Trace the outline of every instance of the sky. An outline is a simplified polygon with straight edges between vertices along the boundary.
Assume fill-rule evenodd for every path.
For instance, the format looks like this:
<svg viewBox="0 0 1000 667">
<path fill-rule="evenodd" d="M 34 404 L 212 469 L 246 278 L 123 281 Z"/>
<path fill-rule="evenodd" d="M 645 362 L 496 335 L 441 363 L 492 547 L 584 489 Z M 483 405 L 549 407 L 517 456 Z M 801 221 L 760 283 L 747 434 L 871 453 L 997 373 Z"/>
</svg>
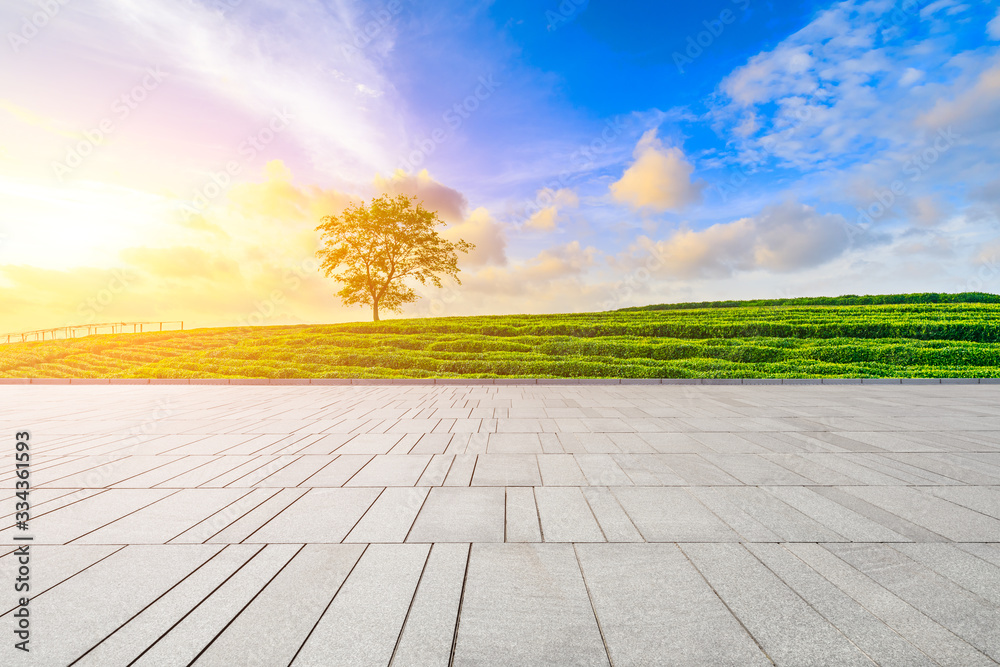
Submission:
<svg viewBox="0 0 1000 667">
<path fill-rule="evenodd" d="M 460 262 L 460 284 L 418 289 L 423 298 L 392 317 L 597 311 L 662 302 L 910 292 L 1000 291 L 1000 2 L 951 0 L 706 0 L 696 3 L 583 0 L 452 1 L 250 0 L 4 0 L 0 9 L 0 333 L 98 322 L 184 320 L 186 327 L 344 322 L 370 319 L 367 309 L 340 305 L 335 283 L 318 272 L 319 221 L 384 193 L 413 195 L 444 219 L 443 236 L 477 244 Z"/>
</svg>

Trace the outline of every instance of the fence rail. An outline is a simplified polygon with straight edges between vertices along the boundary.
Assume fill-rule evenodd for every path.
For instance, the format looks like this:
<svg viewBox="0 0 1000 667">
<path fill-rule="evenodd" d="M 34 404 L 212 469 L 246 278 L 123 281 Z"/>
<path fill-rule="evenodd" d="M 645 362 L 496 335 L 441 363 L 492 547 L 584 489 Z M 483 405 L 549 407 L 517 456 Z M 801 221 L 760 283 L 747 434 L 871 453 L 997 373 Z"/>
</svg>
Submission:
<svg viewBox="0 0 1000 667">
<path fill-rule="evenodd" d="M 59 333 L 63 334 L 61 339 L 69 339 L 98 334 L 137 333 L 145 333 L 145 327 L 149 326 L 151 331 L 155 331 L 157 325 L 159 331 L 164 331 L 164 325 L 180 325 L 180 330 L 184 329 L 184 321 L 156 321 L 152 322 L 115 322 L 68 326 L 5 334 L 0 334 L 0 343 L 6 344 L 14 342 L 43 341 L 47 339 L 46 334 L 52 340 L 60 339 Z M 131 332 L 127 331 L 127 327 L 131 327 Z M 84 329 L 87 333 L 83 334 Z"/>
</svg>

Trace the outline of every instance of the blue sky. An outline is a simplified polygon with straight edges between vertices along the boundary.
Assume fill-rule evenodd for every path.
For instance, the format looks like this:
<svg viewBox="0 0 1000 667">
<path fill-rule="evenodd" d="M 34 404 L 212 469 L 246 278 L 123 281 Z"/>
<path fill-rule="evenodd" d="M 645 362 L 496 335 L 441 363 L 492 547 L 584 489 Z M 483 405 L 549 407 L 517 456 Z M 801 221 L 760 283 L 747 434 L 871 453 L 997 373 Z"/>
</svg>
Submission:
<svg viewBox="0 0 1000 667">
<path fill-rule="evenodd" d="M 1000 291 L 1000 163 L 1000 3 L 953 0 L 849 0 L 842 2 L 715 0 L 698 3 L 619 1 L 376 2 L 247 0 L 50 2 L 12 1 L 0 9 L 0 31 L 7 34 L 0 79 L 0 194 L 6 213 L 0 246 L 0 288 L 9 304 L 30 310 L 33 324 L 54 326 L 93 317 L 176 317 L 207 325 L 363 320 L 362 309 L 342 309 L 313 265 L 318 217 L 384 191 L 414 194 L 442 213 L 450 237 L 472 240 L 479 247 L 461 262 L 463 284 L 430 291 L 404 315 L 587 311 L 666 301 L 928 291 Z M 117 271 L 131 276 L 126 288 L 93 306 Z M 91 140 L 104 119 L 112 129 L 99 143 Z"/>
</svg>

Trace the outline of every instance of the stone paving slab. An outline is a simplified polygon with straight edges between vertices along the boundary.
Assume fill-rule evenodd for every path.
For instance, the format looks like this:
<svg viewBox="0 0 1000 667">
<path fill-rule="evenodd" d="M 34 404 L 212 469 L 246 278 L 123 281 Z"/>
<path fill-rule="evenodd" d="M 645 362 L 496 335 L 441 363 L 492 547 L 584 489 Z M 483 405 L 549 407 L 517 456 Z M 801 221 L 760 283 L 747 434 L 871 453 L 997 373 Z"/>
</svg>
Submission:
<svg viewBox="0 0 1000 667">
<path fill-rule="evenodd" d="M 989 665 L 1000 659 L 1000 383 L 821 382 L 651 383 L 513 382 L 315 383 L 141 385 L 33 383 L 0 386 L 0 426 L 10 432 L 31 429 L 31 654 L 0 644 L 2 665 L 227 665 L 231 664 L 404 665 L 716 665 L 778 664 Z M 13 472 L 0 477 L 0 632 L 12 637 L 18 570 Z"/>
</svg>

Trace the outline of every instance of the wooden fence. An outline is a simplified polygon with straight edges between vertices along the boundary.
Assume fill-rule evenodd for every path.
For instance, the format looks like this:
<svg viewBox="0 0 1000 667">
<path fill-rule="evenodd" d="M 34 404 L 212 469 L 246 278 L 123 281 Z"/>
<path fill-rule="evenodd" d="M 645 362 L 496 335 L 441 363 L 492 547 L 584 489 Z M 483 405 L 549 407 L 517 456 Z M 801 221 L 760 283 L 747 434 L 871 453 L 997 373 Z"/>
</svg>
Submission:
<svg viewBox="0 0 1000 667">
<path fill-rule="evenodd" d="M 184 321 L 163 321 L 159 322 L 120 322 L 91 324 L 59 327 L 16 333 L 0 334 L 0 343 L 7 343 L 46 340 L 69 339 L 98 334 L 139 333 L 145 332 L 145 327 L 150 327 L 150 331 L 164 331 L 164 325 L 180 325 L 180 330 L 184 329 Z M 81 333 L 86 330 L 86 334 Z"/>
</svg>

